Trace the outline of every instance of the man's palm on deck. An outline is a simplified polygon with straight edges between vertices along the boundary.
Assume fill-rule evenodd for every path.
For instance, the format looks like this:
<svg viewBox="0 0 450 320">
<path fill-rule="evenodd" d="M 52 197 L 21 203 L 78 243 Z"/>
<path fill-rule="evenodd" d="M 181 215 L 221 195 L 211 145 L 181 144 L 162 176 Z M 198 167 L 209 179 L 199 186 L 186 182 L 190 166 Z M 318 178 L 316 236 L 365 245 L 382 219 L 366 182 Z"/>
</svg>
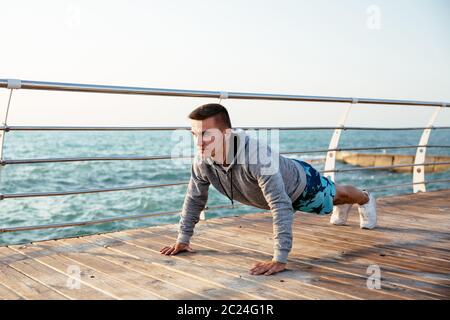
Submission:
<svg viewBox="0 0 450 320">
<path fill-rule="evenodd" d="M 286 265 L 286 264 L 275 261 L 271 261 L 261 262 L 254 264 L 250 270 L 250 274 L 255 275 L 270 275 L 284 270 Z M 164 247 L 160 251 L 160 253 L 166 255 L 175 255 L 181 252 L 195 252 L 188 244 L 184 243 L 177 243 L 173 245 Z"/>
</svg>

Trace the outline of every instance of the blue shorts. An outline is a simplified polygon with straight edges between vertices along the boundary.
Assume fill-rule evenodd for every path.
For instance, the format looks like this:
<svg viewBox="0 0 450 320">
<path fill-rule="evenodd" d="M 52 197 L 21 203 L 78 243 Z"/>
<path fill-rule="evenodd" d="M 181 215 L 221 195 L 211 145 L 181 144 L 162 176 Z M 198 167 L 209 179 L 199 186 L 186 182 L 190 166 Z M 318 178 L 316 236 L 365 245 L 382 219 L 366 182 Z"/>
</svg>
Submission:
<svg viewBox="0 0 450 320">
<path fill-rule="evenodd" d="M 293 207 L 295 210 L 319 214 L 330 214 L 333 210 L 333 201 L 336 194 L 335 184 L 330 178 L 323 176 L 309 164 L 301 160 L 293 159 L 295 161 L 299 162 L 304 168 L 306 175 L 306 185 L 303 192 L 293 203 Z"/>
</svg>

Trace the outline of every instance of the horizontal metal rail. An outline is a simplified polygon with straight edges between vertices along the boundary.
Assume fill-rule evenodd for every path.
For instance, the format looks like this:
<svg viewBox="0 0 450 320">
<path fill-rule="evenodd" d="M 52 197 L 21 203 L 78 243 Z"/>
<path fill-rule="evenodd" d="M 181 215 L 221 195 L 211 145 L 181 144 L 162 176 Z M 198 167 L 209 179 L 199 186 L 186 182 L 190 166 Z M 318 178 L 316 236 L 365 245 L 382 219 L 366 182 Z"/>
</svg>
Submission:
<svg viewBox="0 0 450 320">
<path fill-rule="evenodd" d="M 9 228 L 4 228 L 0 229 L 0 233 L 22 231 L 27 231 L 43 229 L 56 228 L 74 227 L 79 226 L 85 226 L 90 225 L 107 223 L 119 221 L 147 218 L 164 215 L 167 215 L 179 213 L 179 211 L 175 211 L 171 212 L 166 212 L 146 214 L 135 215 L 123 217 L 113 218 L 109 218 L 94 220 L 78 222 L 66 223 L 29 226 Z"/>
<path fill-rule="evenodd" d="M 62 196 L 80 194 L 85 194 L 105 192 L 120 191 L 149 188 L 165 187 L 172 186 L 185 185 L 189 183 L 189 181 L 183 181 L 179 182 L 170 183 L 162 184 L 141 185 L 133 186 L 129 186 L 109 188 L 96 189 L 82 190 L 68 191 L 54 192 L 30 193 L 2 194 L 0 194 L 0 200 L 6 199 L 17 198 L 41 197 L 52 196 Z M 438 165 L 450 164 L 450 162 L 429 162 L 431 163 L 415 164 L 405 164 L 386 166 L 375 166 L 352 168 L 345 169 L 323 170 L 319 171 L 322 173 L 329 172 L 344 172 L 364 170 L 391 169 L 390 168 L 406 167 Z"/>
<path fill-rule="evenodd" d="M 11 198 L 23 198 L 34 197 L 57 196 L 61 196 L 81 194 L 86 194 L 106 192 L 121 191 L 140 189 L 151 188 L 165 187 L 183 185 L 188 184 L 188 181 L 184 182 L 177 182 L 161 184 L 140 185 L 109 188 L 95 189 L 80 190 L 72 191 L 50 192 L 34 193 L 28 193 L 6 194 L 0 194 L 0 200 Z"/>
<path fill-rule="evenodd" d="M 359 147 L 345 148 L 323 149 L 318 149 L 298 151 L 280 152 L 280 154 L 301 154 L 318 153 L 322 153 L 332 151 L 353 151 L 370 150 L 374 150 L 397 149 L 408 149 L 421 147 L 425 147 L 425 145 L 412 145 L 407 146 L 391 146 L 369 147 Z M 427 148 L 449 148 L 450 146 L 450 145 L 426 145 Z"/>
<path fill-rule="evenodd" d="M 23 164 L 49 163 L 72 162 L 99 161 L 123 161 L 146 160 L 159 160 L 184 159 L 193 158 L 193 154 L 189 156 L 118 156 L 111 156 L 89 157 L 80 157 L 58 158 L 25 159 L 10 159 L 0 160 L 0 165 Z M 281 152 L 279 154 L 299 154 L 322 153 L 333 151 L 347 151 L 370 150 L 400 149 L 416 148 L 420 147 L 435 148 L 450 148 L 450 145 L 415 145 L 411 146 L 396 146 L 374 147 L 341 148 L 329 149 L 321 149 L 297 151 Z"/>
<path fill-rule="evenodd" d="M 163 216 L 179 214 L 181 212 L 179 211 L 170 211 L 160 212 L 145 214 L 133 215 L 121 217 L 116 217 L 108 218 L 86 221 L 79 222 L 61 223 L 41 225 L 27 226 L 14 227 L 6 228 L 0 228 L 0 233 L 37 230 L 44 229 L 59 228 L 76 227 L 100 224 L 122 221 L 156 217 L 159 216 Z M 410 186 L 417 183 L 407 183 L 405 184 L 389 185 L 370 188 L 366 188 L 370 191 L 387 188 L 393 188 L 405 186 Z M 219 205 L 215 206 L 209 206 L 205 207 L 205 210 L 231 208 L 233 205 Z M 432 180 L 418 183 L 426 183 L 424 184 L 437 183 L 450 182 L 450 178 L 446 180 Z M 239 207 L 246 206 L 243 204 L 239 204 L 234 204 L 234 207 Z"/>
<path fill-rule="evenodd" d="M 137 156 L 133 157 L 129 156 L 120 156 L 98 157 L 81 157 L 65 158 L 27 159 L 6 160 L 0 161 L 0 165 L 23 164 L 46 163 L 72 162 L 97 161 L 111 161 L 146 160 L 162 160 L 179 159 L 186 158 L 188 159 L 194 157 L 191 155 L 189 156 Z"/>
<path fill-rule="evenodd" d="M 321 102 L 351 103 L 385 105 L 422 106 L 432 107 L 439 106 L 449 107 L 450 103 L 408 100 L 379 99 L 348 97 L 314 96 L 300 95 L 276 94 L 233 92 L 215 91 L 193 90 L 170 89 L 138 87 L 103 85 L 54 82 L 33 81 L 27 80 L 21 80 L 16 84 L 14 88 L 37 90 L 60 91 L 97 93 L 142 95 L 159 96 L 186 97 L 215 98 L 222 99 L 259 100 L 286 101 Z M 8 79 L 0 79 L 0 88 L 10 88 Z"/>
<path fill-rule="evenodd" d="M 433 180 L 422 182 L 408 183 L 391 185 L 381 186 L 366 188 L 367 189 L 370 191 L 386 189 L 402 187 L 407 187 L 413 185 L 425 183 L 425 184 L 434 183 L 439 183 L 450 182 L 450 179 L 439 179 L 437 180 Z"/>
<path fill-rule="evenodd" d="M 424 166 L 437 165 L 441 165 L 450 164 L 450 162 L 427 162 L 429 163 L 409 164 L 404 164 L 385 166 L 375 166 L 361 167 L 344 169 L 340 169 L 328 170 L 320 171 L 321 173 L 330 172 L 346 172 L 353 171 L 368 170 L 387 169 L 396 168 L 407 167 Z"/>
<path fill-rule="evenodd" d="M 60 228 L 72 227 L 92 225 L 99 224 L 122 221 L 156 217 L 157 216 L 163 216 L 175 214 L 180 214 L 180 210 L 176 211 L 169 211 L 152 213 L 144 214 L 133 215 L 121 217 L 116 217 L 108 218 L 86 221 L 79 222 L 61 223 L 41 225 L 29 226 L 25 226 L 6 228 L 0 228 L 0 233 L 12 232 L 37 230 L 41 229 Z M 205 210 L 218 209 L 231 207 L 231 205 L 220 205 L 216 206 L 206 207 Z M 235 204 L 234 207 L 241 206 L 245 206 L 242 204 Z"/>
<path fill-rule="evenodd" d="M 185 130 L 191 130 L 191 128 L 182 126 L 178 127 L 141 127 L 137 126 L 129 127 L 94 126 L 93 126 L 0 126 L 0 130 L 3 130 L 7 132 L 12 131 L 162 131 Z M 236 129 L 251 130 L 326 130 L 333 130 L 337 129 L 350 130 L 364 130 L 387 131 L 397 131 L 420 130 L 429 129 L 429 127 L 325 127 L 320 127 L 236 127 Z M 434 126 L 430 129 L 450 129 L 450 126 Z"/>
</svg>

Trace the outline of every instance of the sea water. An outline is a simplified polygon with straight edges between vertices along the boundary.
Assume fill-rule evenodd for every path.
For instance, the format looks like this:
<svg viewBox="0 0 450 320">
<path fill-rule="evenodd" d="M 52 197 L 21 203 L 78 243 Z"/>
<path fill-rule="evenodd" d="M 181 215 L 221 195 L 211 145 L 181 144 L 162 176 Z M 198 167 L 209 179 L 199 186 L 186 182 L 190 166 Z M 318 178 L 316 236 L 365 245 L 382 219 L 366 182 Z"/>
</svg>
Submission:
<svg viewBox="0 0 450 320">
<path fill-rule="evenodd" d="M 129 161 L 95 161 L 6 165 L 1 168 L 0 193 L 5 194 L 54 192 L 108 188 L 126 186 L 170 183 L 190 180 L 190 160 L 135 160 Z M 187 185 L 75 195 L 5 199 L 0 201 L 0 228 L 84 221 L 166 211 L 181 211 Z M 10 131 L 5 135 L 4 159 L 17 159 L 114 156 L 171 156 L 180 144 L 179 135 L 171 131 Z M 180 216 L 172 214 L 148 218 L 87 226 L 4 233 L 0 233 L 0 245 L 13 244 L 147 226 L 178 222 Z M 393 131 L 349 130 L 342 132 L 340 144 L 341 148 L 412 145 L 417 145 L 421 134 L 421 130 Z M 336 174 L 336 182 L 366 188 L 413 182 L 411 173 L 397 173 L 386 170 L 359 170 Z M 333 130 L 285 130 L 279 132 L 279 152 L 327 149 Z M 234 208 L 214 209 L 207 211 L 207 218 L 242 214 L 262 211 L 256 208 L 243 206 Z M 450 145 L 450 129 L 433 130 L 429 145 Z M 229 200 L 211 187 L 207 206 L 229 204 Z M 374 191 L 376 197 L 395 194 L 412 193 L 412 187 L 402 187 Z M 399 149 L 369 150 L 365 152 L 408 154 L 414 155 L 417 149 Z M 304 160 L 323 159 L 326 153 L 312 153 L 287 156 Z M 184 138 L 193 144 L 183 145 L 185 154 L 195 153 L 195 148 L 190 133 L 186 129 Z M 448 171 L 439 173 L 426 174 L 426 180 L 449 179 L 450 175 Z M 427 155 L 449 155 L 449 148 L 428 148 Z M 427 184 L 427 190 L 436 190 L 450 187 L 450 183 Z M 350 168 L 353 166 L 337 162 L 337 168 Z M 319 170 L 323 169 L 323 161 L 313 164 Z"/>
</svg>

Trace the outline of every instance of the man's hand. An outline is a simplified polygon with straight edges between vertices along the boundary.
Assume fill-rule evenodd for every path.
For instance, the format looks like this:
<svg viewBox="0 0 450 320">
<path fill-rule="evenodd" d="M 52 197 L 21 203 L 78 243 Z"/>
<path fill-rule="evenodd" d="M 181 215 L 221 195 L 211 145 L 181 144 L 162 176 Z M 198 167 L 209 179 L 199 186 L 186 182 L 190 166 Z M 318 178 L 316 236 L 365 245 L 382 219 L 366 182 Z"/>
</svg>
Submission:
<svg viewBox="0 0 450 320">
<path fill-rule="evenodd" d="M 255 275 L 260 275 L 264 274 L 265 275 L 269 275 L 285 270 L 286 264 L 287 263 L 282 263 L 275 261 L 271 261 L 265 262 L 261 262 L 254 264 L 252 269 L 250 269 L 250 274 Z"/>
<path fill-rule="evenodd" d="M 171 246 L 167 246 L 161 249 L 160 252 L 161 254 L 170 255 L 175 255 L 178 253 L 187 251 L 188 252 L 196 252 L 188 245 L 190 244 L 182 243 L 177 243 Z"/>
</svg>

